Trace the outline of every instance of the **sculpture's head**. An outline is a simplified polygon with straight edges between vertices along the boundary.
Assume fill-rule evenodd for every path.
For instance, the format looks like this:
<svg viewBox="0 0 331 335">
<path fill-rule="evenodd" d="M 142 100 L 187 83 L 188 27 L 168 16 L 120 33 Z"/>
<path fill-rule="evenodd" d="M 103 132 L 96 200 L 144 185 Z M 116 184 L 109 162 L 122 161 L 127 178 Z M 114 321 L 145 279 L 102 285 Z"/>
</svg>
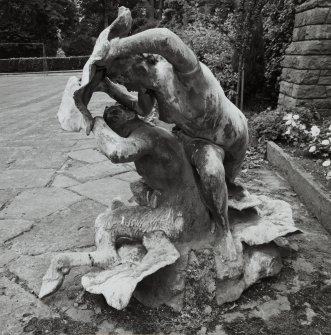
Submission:
<svg viewBox="0 0 331 335">
<path fill-rule="evenodd" d="M 112 80 L 117 82 L 127 87 L 127 89 L 136 91 L 140 91 L 143 89 L 147 89 L 154 90 L 157 86 L 157 82 L 156 65 L 158 61 L 158 56 L 149 54 L 143 54 L 139 55 L 133 55 L 128 57 L 124 57 L 116 59 L 111 63 L 111 67 L 107 69 L 107 74 Z"/>
<path fill-rule="evenodd" d="M 75 105 L 74 97 L 74 92 L 80 88 L 80 79 L 72 75 L 68 80 L 67 84 L 63 93 L 62 100 L 57 114 L 59 122 L 60 122 L 62 129 L 69 131 L 73 131 L 78 132 L 82 129 L 85 129 L 85 123 L 82 115 Z"/>
<path fill-rule="evenodd" d="M 132 130 L 132 121 L 137 119 L 137 115 L 134 111 L 130 110 L 119 104 L 116 104 L 110 107 L 106 107 L 104 113 L 103 117 L 108 126 L 119 135 L 122 137 L 128 137 Z"/>
</svg>

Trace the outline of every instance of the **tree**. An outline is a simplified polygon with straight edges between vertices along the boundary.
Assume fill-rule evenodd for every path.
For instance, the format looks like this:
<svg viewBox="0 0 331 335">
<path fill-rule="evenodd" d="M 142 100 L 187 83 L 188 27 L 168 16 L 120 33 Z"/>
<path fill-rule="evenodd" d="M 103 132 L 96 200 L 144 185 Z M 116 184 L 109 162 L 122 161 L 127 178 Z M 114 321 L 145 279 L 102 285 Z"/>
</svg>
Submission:
<svg viewBox="0 0 331 335">
<path fill-rule="evenodd" d="M 0 41 L 10 43 L 15 42 L 19 43 L 26 42 L 34 42 L 45 43 L 47 55 L 54 55 L 57 48 L 57 30 L 61 29 L 62 36 L 65 38 L 72 34 L 78 21 L 78 12 L 74 1 L 68 0 L 31 0 L 27 1 L 15 0 L 0 0 Z M 38 56 L 29 48 L 24 48 L 20 47 L 11 50 L 7 48 L 2 48 L 0 58 L 6 58 L 11 57 Z"/>
</svg>

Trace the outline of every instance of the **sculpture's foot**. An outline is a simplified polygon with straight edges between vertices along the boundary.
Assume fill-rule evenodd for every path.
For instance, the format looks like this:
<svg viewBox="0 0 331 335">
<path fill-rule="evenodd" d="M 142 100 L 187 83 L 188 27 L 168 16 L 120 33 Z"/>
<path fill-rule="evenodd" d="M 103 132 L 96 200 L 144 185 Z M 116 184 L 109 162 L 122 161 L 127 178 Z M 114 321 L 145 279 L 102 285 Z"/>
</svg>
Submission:
<svg viewBox="0 0 331 335">
<path fill-rule="evenodd" d="M 62 286 L 65 276 L 69 271 L 69 270 L 65 271 L 53 269 L 52 266 L 51 266 L 45 275 L 42 280 L 42 285 L 40 290 L 39 297 L 41 299 L 54 293 Z"/>
<path fill-rule="evenodd" d="M 242 272 L 243 263 L 242 254 L 242 247 L 241 243 L 235 241 L 232 236 L 231 232 L 229 232 L 224 234 L 217 240 L 217 244 L 215 245 L 214 250 L 215 261 L 218 278 L 233 277 L 239 276 Z"/>
<path fill-rule="evenodd" d="M 238 256 L 234 240 L 230 231 L 229 233 L 226 233 L 218 239 L 216 247 L 219 256 L 223 261 L 228 262 L 232 262 L 237 260 Z"/>
<path fill-rule="evenodd" d="M 129 9 L 123 6 L 121 6 L 118 11 L 118 15 L 117 17 L 110 26 L 107 38 L 110 40 L 115 37 L 124 37 L 128 35 L 131 29 L 132 24 L 132 20 L 131 13 Z"/>
<path fill-rule="evenodd" d="M 71 252 L 59 254 L 53 258 L 50 266 L 42 280 L 42 284 L 41 289 L 39 294 L 39 298 L 43 298 L 56 292 L 60 288 L 63 283 L 65 276 L 69 273 L 71 268 L 81 266 L 109 266 L 119 261 L 117 254 L 110 248 L 106 250 L 100 250 L 92 252 Z"/>
<path fill-rule="evenodd" d="M 89 136 L 93 128 L 94 121 L 92 117 L 88 117 L 87 115 L 83 115 L 83 119 L 84 119 L 86 135 Z"/>
</svg>

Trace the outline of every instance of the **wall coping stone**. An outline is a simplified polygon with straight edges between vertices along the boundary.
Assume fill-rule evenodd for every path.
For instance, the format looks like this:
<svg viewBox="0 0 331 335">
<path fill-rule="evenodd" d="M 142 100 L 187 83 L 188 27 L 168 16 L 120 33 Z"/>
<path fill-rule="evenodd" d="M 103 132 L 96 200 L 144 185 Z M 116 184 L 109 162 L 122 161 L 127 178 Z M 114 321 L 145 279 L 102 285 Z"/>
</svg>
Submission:
<svg viewBox="0 0 331 335">
<path fill-rule="evenodd" d="M 279 170 L 280 170 L 299 197 L 314 214 L 329 233 L 331 233 L 331 195 L 324 191 L 322 185 L 314 179 L 286 153 L 276 144 L 270 140 L 267 144 L 267 158 L 269 162 Z"/>
<path fill-rule="evenodd" d="M 319 7 L 331 7 L 330 0 L 309 0 L 311 1 L 306 1 L 306 2 L 300 5 L 296 8 L 296 13 L 300 13 L 305 11 Z"/>
</svg>

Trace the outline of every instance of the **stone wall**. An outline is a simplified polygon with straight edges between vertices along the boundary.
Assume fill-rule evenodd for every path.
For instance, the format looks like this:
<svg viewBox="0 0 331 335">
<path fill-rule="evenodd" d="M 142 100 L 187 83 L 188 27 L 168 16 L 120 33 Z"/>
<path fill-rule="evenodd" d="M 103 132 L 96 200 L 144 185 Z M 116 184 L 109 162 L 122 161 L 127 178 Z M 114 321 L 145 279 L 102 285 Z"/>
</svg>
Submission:
<svg viewBox="0 0 331 335">
<path fill-rule="evenodd" d="M 283 68 L 281 76 L 279 100 L 278 105 L 283 107 L 298 106 L 302 106 L 314 104 L 320 112 L 331 117 L 331 0 L 310 0 L 299 6 L 296 11 L 295 21 L 292 42 L 286 50 L 284 59 L 282 63 Z"/>
</svg>

